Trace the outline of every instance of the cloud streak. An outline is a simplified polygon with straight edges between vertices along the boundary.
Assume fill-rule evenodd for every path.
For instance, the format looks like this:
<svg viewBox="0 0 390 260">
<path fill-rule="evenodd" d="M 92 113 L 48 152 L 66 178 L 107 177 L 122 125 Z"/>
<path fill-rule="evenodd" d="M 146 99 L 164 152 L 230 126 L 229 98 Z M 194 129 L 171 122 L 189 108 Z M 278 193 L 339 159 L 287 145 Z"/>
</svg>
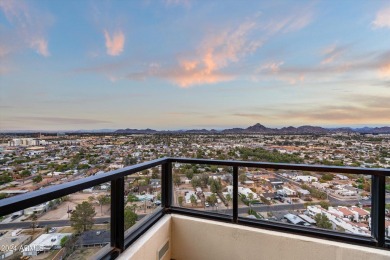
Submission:
<svg viewBox="0 0 390 260">
<path fill-rule="evenodd" d="M 36 51 L 40 55 L 46 57 L 50 56 L 46 34 L 47 27 L 52 23 L 52 18 L 47 14 L 34 9 L 29 6 L 23 1 L 2 0 L 4 1 L 0 1 L 0 8 L 9 22 L 15 29 L 9 32 L 11 38 L 15 38 L 23 42 L 24 47 L 30 48 Z M 16 46 L 10 46 L 8 42 L 1 40 L 1 48 L 0 55 L 4 55 L 12 51 L 14 51 L 18 44 L 16 42 Z M 5 29 L 1 28 L 1 31 Z M 3 51 L 7 49 L 7 52 Z"/>
<path fill-rule="evenodd" d="M 110 36 L 110 33 L 106 30 L 104 30 L 105 43 L 106 49 L 107 54 L 111 56 L 116 56 L 120 55 L 123 51 L 125 42 L 125 37 L 124 33 L 120 30 L 116 31 L 112 34 Z"/>
<path fill-rule="evenodd" d="M 33 117 L 17 117 L 16 120 L 19 121 L 21 120 L 29 122 L 40 122 L 58 124 L 68 125 L 69 124 L 98 124 L 111 123 L 108 121 L 98 120 L 92 119 L 72 118 L 52 117 L 37 117 L 31 116 Z"/>
<path fill-rule="evenodd" d="M 380 9 L 376 15 L 375 19 L 372 23 L 375 29 L 376 28 L 390 28 L 390 6 L 381 10 Z"/>
<path fill-rule="evenodd" d="M 333 125 L 337 124 L 341 125 L 356 124 L 386 124 L 390 123 L 388 115 L 390 112 L 390 108 L 388 105 L 390 102 L 390 96 L 362 95 L 352 95 L 344 97 L 345 104 L 340 105 L 302 104 L 297 105 L 291 104 L 283 104 L 289 107 L 288 112 L 279 106 L 262 108 L 264 107 L 251 108 L 244 112 L 235 112 L 230 114 L 231 116 L 239 118 L 249 119 L 255 122 L 264 121 L 277 123 L 280 122 L 286 122 L 286 124 L 303 124 L 300 122 L 310 122 L 311 125 L 320 124 L 326 124 Z"/>
</svg>

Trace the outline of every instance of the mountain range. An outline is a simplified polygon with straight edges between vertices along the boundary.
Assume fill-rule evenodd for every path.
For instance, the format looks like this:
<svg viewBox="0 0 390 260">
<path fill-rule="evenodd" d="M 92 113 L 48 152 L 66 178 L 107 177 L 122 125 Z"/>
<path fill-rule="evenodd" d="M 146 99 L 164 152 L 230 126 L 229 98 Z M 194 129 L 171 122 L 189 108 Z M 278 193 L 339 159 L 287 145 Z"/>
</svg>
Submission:
<svg viewBox="0 0 390 260">
<path fill-rule="evenodd" d="M 128 129 L 130 128 L 116 130 L 114 133 L 125 134 L 145 134 L 168 133 L 178 133 L 201 134 L 223 133 L 230 134 L 248 134 L 252 133 L 269 134 L 325 134 L 341 132 L 348 133 L 354 133 L 377 134 L 390 134 L 390 127 L 387 126 L 383 127 L 374 127 L 352 128 L 347 127 L 343 128 L 325 128 L 317 126 L 312 126 L 308 125 L 296 127 L 288 126 L 290 127 L 274 128 L 269 128 L 259 123 L 255 124 L 246 128 L 235 128 L 220 130 L 195 129 L 187 130 L 160 131 L 151 129 Z"/>
</svg>

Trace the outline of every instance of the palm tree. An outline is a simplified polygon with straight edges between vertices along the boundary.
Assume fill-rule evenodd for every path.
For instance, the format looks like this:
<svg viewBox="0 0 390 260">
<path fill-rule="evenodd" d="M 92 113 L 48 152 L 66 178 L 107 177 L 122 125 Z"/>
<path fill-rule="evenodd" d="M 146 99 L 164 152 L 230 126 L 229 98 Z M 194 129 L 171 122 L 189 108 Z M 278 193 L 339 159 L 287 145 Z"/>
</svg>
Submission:
<svg viewBox="0 0 390 260">
<path fill-rule="evenodd" d="M 32 225 L 33 231 L 33 236 L 34 234 L 35 229 L 36 225 L 36 222 L 38 218 L 36 214 L 34 212 L 31 216 Z"/>
</svg>

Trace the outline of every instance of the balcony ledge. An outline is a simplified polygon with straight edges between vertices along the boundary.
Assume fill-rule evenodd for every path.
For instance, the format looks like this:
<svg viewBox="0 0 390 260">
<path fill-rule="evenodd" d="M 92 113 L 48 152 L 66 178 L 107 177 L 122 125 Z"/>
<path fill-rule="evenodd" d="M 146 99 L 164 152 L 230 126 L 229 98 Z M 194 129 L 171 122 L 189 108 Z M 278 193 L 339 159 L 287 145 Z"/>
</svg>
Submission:
<svg viewBox="0 0 390 260">
<path fill-rule="evenodd" d="M 390 259 L 389 251 L 314 238 L 286 233 L 255 228 L 174 214 L 165 216 L 159 221 L 118 258 L 120 259 L 162 259 L 166 260 L 173 259 L 255 259 L 308 259 L 325 260 L 332 259 L 355 260 L 359 259 L 370 260 L 386 260 Z M 168 241 L 169 247 L 164 257 L 158 258 L 158 252 Z"/>
</svg>

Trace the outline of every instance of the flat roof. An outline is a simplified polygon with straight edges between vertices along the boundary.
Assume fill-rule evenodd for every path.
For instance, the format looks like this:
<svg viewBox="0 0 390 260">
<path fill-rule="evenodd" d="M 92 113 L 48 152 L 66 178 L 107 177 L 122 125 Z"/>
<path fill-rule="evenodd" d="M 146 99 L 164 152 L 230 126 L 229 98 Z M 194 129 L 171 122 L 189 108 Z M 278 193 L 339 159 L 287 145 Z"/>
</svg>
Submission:
<svg viewBox="0 0 390 260">
<path fill-rule="evenodd" d="M 76 245 L 80 246 L 84 246 L 102 244 L 110 243 L 111 238 L 110 237 L 110 231 L 108 230 L 90 230 L 82 233 L 76 243 Z"/>
<path fill-rule="evenodd" d="M 36 239 L 24 250 L 22 251 L 32 251 L 28 249 L 37 249 L 39 248 L 45 250 L 49 250 L 54 246 L 60 246 L 61 244 L 61 240 L 65 237 L 70 236 L 73 234 L 71 233 L 52 233 L 50 234 L 43 234 Z"/>
</svg>

